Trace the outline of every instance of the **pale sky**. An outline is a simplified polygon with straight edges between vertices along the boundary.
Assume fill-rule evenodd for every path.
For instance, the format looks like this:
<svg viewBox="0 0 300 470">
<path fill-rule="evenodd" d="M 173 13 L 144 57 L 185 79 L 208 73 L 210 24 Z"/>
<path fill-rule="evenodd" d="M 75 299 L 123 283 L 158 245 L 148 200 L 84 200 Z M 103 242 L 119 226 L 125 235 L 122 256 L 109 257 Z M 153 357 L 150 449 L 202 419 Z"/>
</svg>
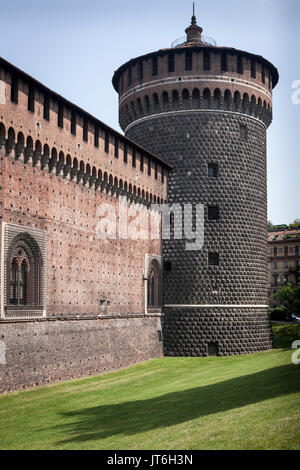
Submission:
<svg viewBox="0 0 300 470">
<path fill-rule="evenodd" d="M 1 32 L 0 55 L 53 90 L 86 110 L 119 131 L 117 95 L 111 84 L 112 73 L 124 62 L 136 56 L 169 46 L 173 40 L 184 35 L 184 31 L 190 22 L 193 1 L 175 0 L 125 0 L 25 0 L 0 0 L 1 14 Z M 211 2 L 196 0 L 196 13 L 198 24 L 202 26 L 205 34 L 214 38 L 218 45 L 238 48 L 264 56 L 278 68 L 280 76 L 279 83 L 274 91 L 273 122 L 268 131 L 268 217 L 274 224 L 289 223 L 300 216 L 300 186 L 299 182 L 300 164 L 299 138 L 300 132 L 300 106 L 292 103 L 292 82 L 300 79 L 300 0 L 215 0 Z"/>
</svg>

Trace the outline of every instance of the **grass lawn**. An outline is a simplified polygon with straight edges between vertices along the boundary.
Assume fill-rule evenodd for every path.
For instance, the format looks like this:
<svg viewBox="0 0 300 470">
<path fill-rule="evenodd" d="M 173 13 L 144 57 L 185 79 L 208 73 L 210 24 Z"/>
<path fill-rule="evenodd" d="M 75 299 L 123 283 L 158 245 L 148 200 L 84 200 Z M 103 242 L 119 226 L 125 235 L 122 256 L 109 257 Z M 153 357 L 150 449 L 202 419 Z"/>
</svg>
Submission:
<svg viewBox="0 0 300 470">
<path fill-rule="evenodd" d="M 164 358 L 154 360 L 115 372 L 84 379 L 70 381 L 20 392 L 14 392 L 0 396 L 0 449 L 154 449 L 300 449 L 300 366 L 291 364 L 291 350 L 275 349 L 268 352 L 233 357 L 199 358 Z M 281 330 L 281 337 L 276 339 L 279 345 L 285 335 Z M 294 336 L 300 332 L 295 326 Z"/>
</svg>

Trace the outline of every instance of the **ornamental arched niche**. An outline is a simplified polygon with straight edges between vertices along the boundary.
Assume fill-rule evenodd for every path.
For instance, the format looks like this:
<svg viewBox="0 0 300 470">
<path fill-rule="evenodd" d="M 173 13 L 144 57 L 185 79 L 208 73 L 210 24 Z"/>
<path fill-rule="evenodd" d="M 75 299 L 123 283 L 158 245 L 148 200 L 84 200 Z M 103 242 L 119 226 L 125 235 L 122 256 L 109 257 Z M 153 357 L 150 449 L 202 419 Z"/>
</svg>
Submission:
<svg viewBox="0 0 300 470">
<path fill-rule="evenodd" d="M 29 234 L 25 232 L 21 232 L 14 237 L 10 243 L 7 251 L 5 267 L 6 271 L 6 311 L 21 311 L 32 307 L 36 310 L 38 307 L 42 308 L 42 300 L 43 296 L 42 287 L 43 261 L 41 252 L 38 244 L 34 238 Z"/>
<path fill-rule="evenodd" d="M 147 277 L 147 313 L 156 312 L 160 312 L 162 307 L 162 279 L 161 268 L 159 263 L 157 259 L 151 259 L 153 260 L 149 263 Z"/>
</svg>

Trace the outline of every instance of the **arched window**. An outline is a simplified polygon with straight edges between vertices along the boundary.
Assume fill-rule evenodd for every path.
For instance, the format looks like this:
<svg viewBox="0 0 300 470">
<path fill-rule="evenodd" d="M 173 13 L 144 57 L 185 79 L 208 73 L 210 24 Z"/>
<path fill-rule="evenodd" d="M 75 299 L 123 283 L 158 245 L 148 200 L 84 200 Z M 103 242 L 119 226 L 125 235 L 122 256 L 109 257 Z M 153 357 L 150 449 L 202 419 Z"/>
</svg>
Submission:
<svg viewBox="0 0 300 470">
<path fill-rule="evenodd" d="M 239 111 L 240 110 L 240 106 L 241 98 L 240 94 L 237 90 L 234 95 L 234 105 L 235 111 Z"/>
<path fill-rule="evenodd" d="M 195 108 L 200 108 L 200 94 L 199 89 L 195 88 L 192 93 L 192 106 L 195 110 Z"/>
<path fill-rule="evenodd" d="M 177 90 L 173 90 L 172 94 L 172 98 L 173 106 L 174 110 L 178 110 L 179 108 L 179 95 Z"/>
<path fill-rule="evenodd" d="M 226 90 L 224 96 L 224 110 L 231 110 L 231 102 L 232 104 L 231 98 L 231 94 L 230 90 Z"/>
<path fill-rule="evenodd" d="M 248 113 L 249 111 L 249 95 L 246 93 L 244 93 L 243 98 L 243 111 L 244 113 Z"/>
<path fill-rule="evenodd" d="M 142 116 L 143 112 L 142 107 L 142 103 L 140 98 L 138 98 L 137 101 L 137 107 L 139 116 Z"/>
<path fill-rule="evenodd" d="M 28 136 L 26 140 L 26 147 L 25 151 L 26 155 L 26 161 L 32 156 L 33 150 L 33 140 L 31 136 Z M 41 144 L 39 140 L 37 140 L 35 146 L 35 152 L 39 152 L 41 155 L 42 149 Z"/>
<path fill-rule="evenodd" d="M 153 96 L 153 104 L 154 110 L 155 112 L 159 112 L 160 111 L 159 108 L 159 101 L 157 93 L 154 93 Z"/>
<path fill-rule="evenodd" d="M 16 138 L 15 137 L 15 132 L 13 128 L 11 126 L 8 131 L 8 137 L 6 143 L 6 151 L 7 155 L 9 155 L 14 147 L 15 145 Z"/>
<path fill-rule="evenodd" d="M 54 148 L 53 147 L 51 153 L 51 157 L 48 161 L 48 167 L 50 173 L 56 165 L 57 161 L 57 150 Z"/>
<path fill-rule="evenodd" d="M 150 111 L 150 105 L 149 96 L 147 95 L 144 97 L 145 109 L 146 114 L 148 114 Z"/>
<path fill-rule="evenodd" d="M 131 112 L 135 120 L 137 118 L 137 114 L 135 108 L 134 103 L 135 102 L 131 101 Z"/>
<path fill-rule="evenodd" d="M 20 305 L 25 305 L 27 304 L 27 300 L 28 280 L 28 269 L 27 260 L 23 259 L 20 270 L 20 277 L 18 289 L 19 289 L 19 299 Z"/>
<path fill-rule="evenodd" d="M 20 233 L 14 237 L 8 248 L 6 267 L 7 271 L 6 275 L 7 281 L 6 307 L 13 306 L 20 308 L 26 306 L 42 306 L 42 271 L 43 267 L 41 251 L 36 241 L 27 233 Z"/>
<path fill-rule="evenodd" d="M 165 90 L 162 95 L 163 106 L 163 110 L 166 111 L 168 110 L 169 101 L 168 96 L 168 94 Z"/>
<path fill-rule="evenodd" d="M 189 91 L 186 89 L 184 89 L 182 93 L 182 108 L 184 109 L 188 109 L 189 107 Z"/>
<path fill-rule="evenodd" d="M 15 147 L 15 154 L 16 158 L 19 158 L 21 154 L 24 150 L 25 145 L 25 141 L 24 136 L 22 132 L 19 132 L 17 138 L 17 143 Z"/>
<path fill-rule="evenodd" d="M 205 88 L 203 92 L 203 106 L 206 110 L 206 108 L 210 108 L 210 90 L 207 88 Z"/>
<path fill-rule="evenodd" d="M 44 146 L 43 154 L 41 158 L 41 165 L 42 169 L 44 169 L 48 163 L 50 156 L 50 151 L 49 146 L 50 145 L 46 144 Z M 27 145 L 28 147 L 28 144 Z"/>
<path fill-rule="evenodd" d="M 253 94 L 251 97 L 250 111 L 251 115 L 255 115 L 256 109 L 256 98 Z"/>
<path fill-rule="evenodd" d="M 152 260 L 148 270 L 147 294 L 147 305 L 148 309 L 156 309 L 160 308 L 161 304 L 160 297 L 160 269 L 159 264 L 157 260 Z"/>
<path fill-rule="evenodd" d="M 17 305 L 18 303 L 18 263 L 16 258 L 13 258 L 11 262 L 10 269 L 10 283 L 9 292 L 10 290 L 9 299 L 9 303 L 13 305 Z"/>
<path fill-rule="evenodd" d="M 213 108 L 217 110 L 220 109 L 221 98 L 221 94 L 220 89 L 216 89 L 215 88 L 214 93 Z"/>
</svg>

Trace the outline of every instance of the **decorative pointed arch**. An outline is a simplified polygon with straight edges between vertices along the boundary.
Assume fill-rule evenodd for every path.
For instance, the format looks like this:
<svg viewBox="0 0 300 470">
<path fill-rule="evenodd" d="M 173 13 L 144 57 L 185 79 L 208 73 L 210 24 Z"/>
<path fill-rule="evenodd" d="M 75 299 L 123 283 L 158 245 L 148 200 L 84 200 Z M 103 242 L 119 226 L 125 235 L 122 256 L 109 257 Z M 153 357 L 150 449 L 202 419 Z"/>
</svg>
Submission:
<svg viewBox="0 0 300 470">
<path fill-rule="evenodd" d="M 39 246 L 35 239 L 28 233 L 24 232 L 19 232 L 12 240 L 9 245 L 6 256 L 6 307 L 22 308 L 27 307 L 41 307 L 43 295 L 42 288 L 43 260 L 41 251 Z"/>
<path fill-rule="evenodd" d="M 159 311 L 161 308 L 161 271 L 160 260 L 158 257 L 154 257 L 148 254 L 149 260 L 148 258 L 147 279 L 147 312 L 155 311 Z"/>
</svg>

